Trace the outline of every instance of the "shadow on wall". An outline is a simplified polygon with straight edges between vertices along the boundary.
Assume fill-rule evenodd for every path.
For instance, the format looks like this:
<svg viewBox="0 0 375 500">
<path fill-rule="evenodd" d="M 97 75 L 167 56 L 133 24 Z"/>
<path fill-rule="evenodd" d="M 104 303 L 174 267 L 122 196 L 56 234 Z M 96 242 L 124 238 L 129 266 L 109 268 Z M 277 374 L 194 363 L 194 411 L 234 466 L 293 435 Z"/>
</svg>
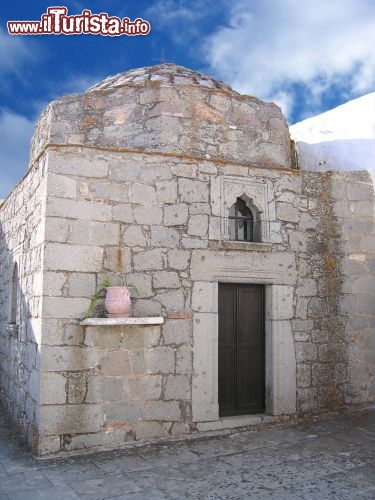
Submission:
<svg viewBox="0 0 375 500">
<path fill-rule="evenodd" d="M 26 232 L 24 232 L 24 240 L 12 251 L 7 244 L 7 239 L 2 225 L 0 225 L 0 260 L 1 264 L 0 303 L 0 408 L 7 413 L 14 424 L 18 426 L 20 433 L 34 449 L 38 433 L 39 417 L 39 403 L 40 329 L 41 320 L 38 316 L 39 297 L 35 297 L 33 305 L 26 299 L 27 289 L 32 295 L 33 291 L 34 270 L 26 264 L 30 261 L 30 254 L 21 250 L 28 247 Z"/>
<path fill-rule="evenodd" d="M 309 170 L 322 172 L 331 170 L 346 171 L 368 170 L 375 179 L 375 139 L 346 139 L 344 140 L 337 140 L 321 142 L 313 144 L 300 141 L 296 141 L 300 168 L 304 170 Z"/>
</svg>

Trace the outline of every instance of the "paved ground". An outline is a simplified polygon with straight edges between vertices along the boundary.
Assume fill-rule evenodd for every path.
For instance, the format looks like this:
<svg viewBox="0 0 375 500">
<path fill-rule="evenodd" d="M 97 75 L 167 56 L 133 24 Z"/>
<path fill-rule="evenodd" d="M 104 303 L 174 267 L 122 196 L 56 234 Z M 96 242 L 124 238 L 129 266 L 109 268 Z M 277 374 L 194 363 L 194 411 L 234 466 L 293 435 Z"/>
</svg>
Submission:
<svg viewBox="0 0 375 500">
<path fill-rule="evenodd" d="M 238 433 L 227 437 L 214 438 L 151 448 L 144 448 L 126 452 L 110 453 L 82 457 L 37 461 L 25 450 L 4 420 L 0 418 L 0 500 L 36 500 L 111 499 L 115 500 L 164 499 L 240 499 L 246 498 L 282 500 L 291 499 L 375 499 L 375 407 L 359 410 L 352 410 L 314 420 L 307 423 L 253 432 Z"/>
</svg>

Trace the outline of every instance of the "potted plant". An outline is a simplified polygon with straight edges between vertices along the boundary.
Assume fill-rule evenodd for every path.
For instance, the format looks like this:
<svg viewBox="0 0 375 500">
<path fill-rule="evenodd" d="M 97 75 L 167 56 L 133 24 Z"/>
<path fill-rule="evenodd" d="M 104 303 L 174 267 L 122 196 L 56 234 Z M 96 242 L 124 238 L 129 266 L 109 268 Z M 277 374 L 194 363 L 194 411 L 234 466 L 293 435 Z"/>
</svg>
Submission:
<svg viewBox="0 0 375 500">
<path fill-rule="evenodd" d="M 109 279 L 106 276 L 102 281 L 98 289 L 91 300 L 89 307 L 86 312 L 85 318 L 92 317 L 98 302 L 101 298 L 105 298 L 104 304 L 106 312 L 106 316 L 110 318 L 114 318 L 129 317 L 131 308 L 131 293 L 138 295 L 138 290 L 134 285 L 130 284 L 122 286 L 111 286 Z"/>
</svg>

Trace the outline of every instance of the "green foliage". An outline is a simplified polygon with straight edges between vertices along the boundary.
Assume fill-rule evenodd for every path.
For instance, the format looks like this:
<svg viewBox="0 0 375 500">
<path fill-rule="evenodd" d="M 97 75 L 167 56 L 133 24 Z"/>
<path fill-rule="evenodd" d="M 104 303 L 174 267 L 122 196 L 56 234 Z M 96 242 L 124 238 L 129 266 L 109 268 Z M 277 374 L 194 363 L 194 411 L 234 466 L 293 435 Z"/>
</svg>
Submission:
<svg viewBox="0 0 375 500">
<path fill-rule="evenodd" d="M 104 297 L 106 290 L 110 285 L 109 279 L 107 277 L 102 280 L 100 287 L 96 292 L 91 300 L 89 307 L 86 312 L 85 317 L 87 318 L 91 317 L 94 311 L 95 307 L 97 303 L 100 298 Z"/>
</svg>

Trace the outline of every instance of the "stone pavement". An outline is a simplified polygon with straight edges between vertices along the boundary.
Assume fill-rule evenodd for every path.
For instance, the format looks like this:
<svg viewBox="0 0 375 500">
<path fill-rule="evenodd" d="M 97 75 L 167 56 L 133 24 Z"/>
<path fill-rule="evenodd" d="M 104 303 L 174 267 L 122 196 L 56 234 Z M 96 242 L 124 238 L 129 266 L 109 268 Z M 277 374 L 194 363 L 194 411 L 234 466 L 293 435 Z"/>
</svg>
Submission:
<svg viewBox="0 0 375 500">
<path fill-rule="evenodd" d="M 352 409 L 281 428 L 269 428 L 261 430 L 160 445 L 134 448 L 130 450 L 59 459 L 37 460 L 25 449 L 4 419 L 0 416 L 0 500 L 41 500 L 108 499 L 119 500 L 132 499 L 242 499 L 246 498 L 283 500 L 290 499 L 375 499 L 375 407 L 362 409 Z"/>
</svg>

